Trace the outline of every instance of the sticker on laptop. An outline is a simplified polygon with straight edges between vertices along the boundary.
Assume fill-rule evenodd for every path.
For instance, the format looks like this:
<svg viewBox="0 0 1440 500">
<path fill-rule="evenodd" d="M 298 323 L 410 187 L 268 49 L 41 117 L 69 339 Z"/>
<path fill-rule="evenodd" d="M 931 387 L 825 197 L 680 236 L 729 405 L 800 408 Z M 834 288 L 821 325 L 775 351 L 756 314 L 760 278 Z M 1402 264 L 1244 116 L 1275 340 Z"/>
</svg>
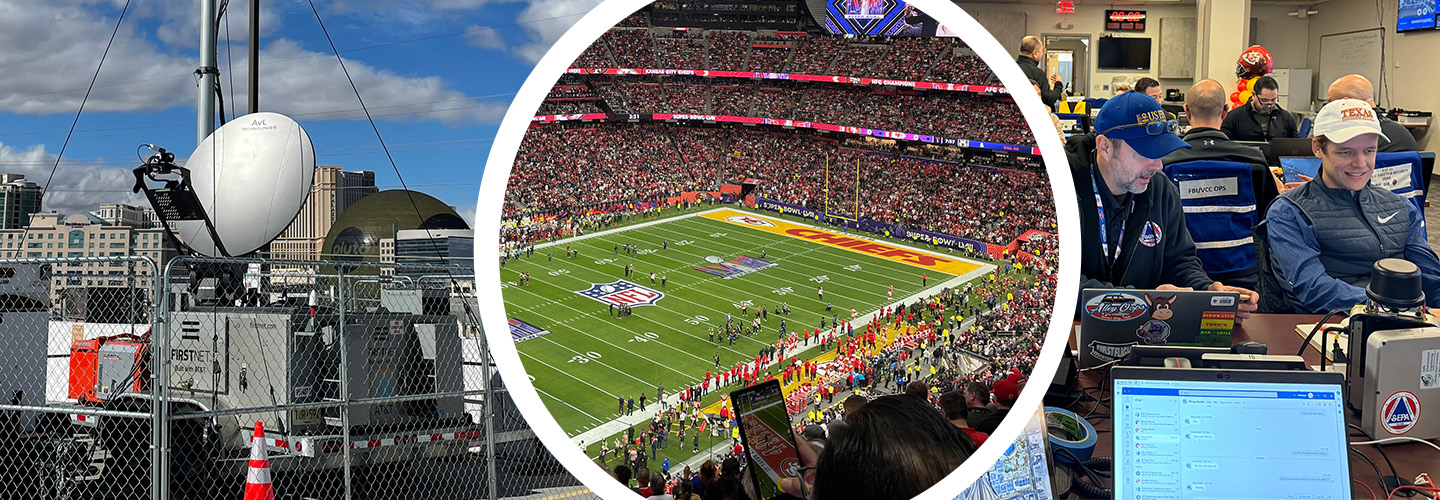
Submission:
<svg viewBox="0 0 1440 500">
<path fill-rule="evenodd" d="M 1102 321 L 1119 322 L 1128 321 L 1143 316 L 1149 309 L 1148 303 L 1135 294 L 1123 292 L 1109 292 L 1092 297 L 1084 306 L 1085 312 L 1092 317 Z"/>
<path fill-rule="evenodd" d="M 1408 391 L 1400 391 L 1391 395 L 1382 406 L 1380 415 L 1382 426 L 1388 433 L 1397 435 L 1406 433 L 1418 423 L 1421 412 L 1419 399 L 1412 393 Z"/>
<path fill-rule="evenodd" d="M 1156 320 L 1168 320 L 1173 317 L 1173 312 L 1170 305 L 1177 299 L 1178 295 L 1173 294 L 1168 296 L 1157 295 L 1153 296 L 1147 293 L 1144 296 L 1145 302 L 1152 308 L 1151 317 Z"/>
<path fill-rule="evenodd" d="M 1232 312 L 1208 311 L 1204 311 L 1201 315 L 1201 319 L 1200 330 L 1206 331 L 1229 332 L 1233 330 L 1236 313 Z"/>
<path fill-rule="evenodd" d="M 1139 243 L 1148 247 L 1154 247 L 1162 241 L 1163 235 L 1161 228 L 1155 221 L 1147 221 L 1139 238 Z"/>
<path fill-rule="evenodd" d="M 1112 362 L 1127 357 L 1137 342 L 1120 343 L 1122 344 L 1101 342 L 1097 340 L 1092 340 L 1088 345 L 1091 355 L 1104 362 Z"/>
<path fill-rule="evenodd" d="M 1212 296 L 1210 299 L 1210 305 L 1213 307 L 1228 307 L 1235 306 L 1237 297 L 1228 295 L 1221 295 L 1219 296 Z"/>
<path fill-rule="evenodd" d="M 1137 336 L 1144 340 L 1145 345 L 1165 345 L 1170 334 L 1170 325 L 1164 321 L 1156 320 L 1150 320 L 1140 327 L 1137 331 Z"/>
</svg>

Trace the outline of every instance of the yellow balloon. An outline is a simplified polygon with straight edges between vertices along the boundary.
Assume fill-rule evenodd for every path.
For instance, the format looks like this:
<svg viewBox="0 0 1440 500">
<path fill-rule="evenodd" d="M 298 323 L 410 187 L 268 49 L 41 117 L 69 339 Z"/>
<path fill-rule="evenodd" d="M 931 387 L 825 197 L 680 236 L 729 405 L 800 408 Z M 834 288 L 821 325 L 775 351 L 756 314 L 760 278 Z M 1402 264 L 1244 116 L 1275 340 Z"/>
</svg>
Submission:
<svg viewBox="0 0 1440 500">
<path fill-rule="evenodd" d="M 1251 78 L 1247 80 L 1248 85 L 1246 90 L 1250 90 L 1252 93 L 1254 92 L 1256 83 L 1260 77 L 1256 76 Z"/>
<path fill-rule="evenodd" d="M 1243 103 L 1248 103 L 1254 92 L 1247 90 L 1247 91 L 1241 92 L 1239 96 L 1239 100 Z"/>
</svg>

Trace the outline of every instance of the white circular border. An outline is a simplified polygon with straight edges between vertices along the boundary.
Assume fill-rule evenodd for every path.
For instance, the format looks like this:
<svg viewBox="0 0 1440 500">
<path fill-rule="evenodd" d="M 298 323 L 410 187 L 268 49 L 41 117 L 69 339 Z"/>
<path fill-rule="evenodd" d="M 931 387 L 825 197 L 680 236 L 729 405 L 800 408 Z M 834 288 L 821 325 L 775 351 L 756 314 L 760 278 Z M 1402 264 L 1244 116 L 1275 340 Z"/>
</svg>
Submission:
<svg viewBox="0 0 1440 500">
<path fill-rule="evenodd" d="M 534 68 L 504 116 L 487 160 L 477 202 L 476 233 L 482 243 L 475 249 L 476 288 L 482 322 L 493 359 L 509 393 L 535 433 L 561 464 L 593 491 L 608 499 L 639 498 L 586 456 L 552 418 L 528 378 L 508 330 L 500 284 L 498 241 L 504 193 L 519 146 L 535 112 L 551 87 L 578 56 L 602 34 L 630 14 L 650 4 L 652 0 L 605 0 L 564 33 Z M 912 0 L 908 1 L 957 33 L 989 66 L 1013 95 L 1042 151 L 1056 206 L 1060 256 L 1072 256 L 1061 259 L 1050 329 L 1030 380 L 1015 406 L 1017 415 L 1005 420 L 982 447 L 955 472 L 915 499 L 919 500 L 951 500 L 989 469 L 1017 437 L 1034 410 L 1038 411 L 1045 391 L 1054 375 L 1062 349 L 1067 349 L 1073 309 L 1078 291 L 1079 219 L 1073 184 L 1062 146 L 1044 105 L 1008 52 L 959 6 L 943 0 Z"/>
</svg>

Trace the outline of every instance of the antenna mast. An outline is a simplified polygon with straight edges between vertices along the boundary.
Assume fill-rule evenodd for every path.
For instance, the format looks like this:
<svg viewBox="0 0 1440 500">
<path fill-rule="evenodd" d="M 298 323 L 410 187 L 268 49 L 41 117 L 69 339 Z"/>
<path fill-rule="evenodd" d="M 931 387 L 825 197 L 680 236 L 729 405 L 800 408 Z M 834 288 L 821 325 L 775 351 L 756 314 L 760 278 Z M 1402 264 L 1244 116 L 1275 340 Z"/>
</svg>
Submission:
<svg viewBox="0 0 1440 500">
<path fill-rule="evenodd" d="M 195 72 L 199 77 L 197 92 L 197 146 L 214 131 L 215 102 L 214 94 L 218 69 L 216 65 L 216 56 L 215 21 L 217 9 L 215 0 L 201 0 L 200 25 L 200 65 Z"/>
</svg>

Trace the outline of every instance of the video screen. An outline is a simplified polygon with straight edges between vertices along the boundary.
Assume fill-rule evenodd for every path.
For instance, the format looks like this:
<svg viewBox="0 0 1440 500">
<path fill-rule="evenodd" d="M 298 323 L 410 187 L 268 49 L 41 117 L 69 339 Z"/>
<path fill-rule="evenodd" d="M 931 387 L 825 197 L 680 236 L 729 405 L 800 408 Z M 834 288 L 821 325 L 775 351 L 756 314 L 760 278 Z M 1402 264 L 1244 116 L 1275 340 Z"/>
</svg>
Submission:
<svg viewBox="0 0 1440 500">
<path fill-rule="evenodd" d="M 822 23 L 830 33 L 840 35 L 899 36 L 929 37 L 934 36 L 957 36 L 952 30 L 939 24 L 934 18 L 900 0 L 827 0 L 825 16 Z"/>
<path fill-rule="evenodd" d="M 1396 30 L 1400 32 L 1435 28 L 1437 8 L 1440 4 L 1440 0 L 1399 0 Z"/>
</svg>

